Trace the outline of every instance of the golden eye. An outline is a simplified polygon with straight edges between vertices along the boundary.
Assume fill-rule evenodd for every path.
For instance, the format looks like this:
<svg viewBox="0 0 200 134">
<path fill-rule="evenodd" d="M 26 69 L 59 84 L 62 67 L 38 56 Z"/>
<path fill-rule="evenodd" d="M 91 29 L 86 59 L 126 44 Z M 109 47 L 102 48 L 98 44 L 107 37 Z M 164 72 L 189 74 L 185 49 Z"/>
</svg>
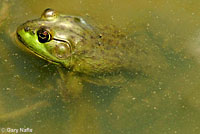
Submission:
<svg viewBox="0 0 200 134">
<path fill-rule="evenodd" d="M 40 43 L 45 43 L 50 41 L 51 39 L 51 34 L 48 32 L 50 31 L 48 31 L 44 28 L 42 28 L 38 30 L 37 33 L 38 39 Z"/>
</svg>

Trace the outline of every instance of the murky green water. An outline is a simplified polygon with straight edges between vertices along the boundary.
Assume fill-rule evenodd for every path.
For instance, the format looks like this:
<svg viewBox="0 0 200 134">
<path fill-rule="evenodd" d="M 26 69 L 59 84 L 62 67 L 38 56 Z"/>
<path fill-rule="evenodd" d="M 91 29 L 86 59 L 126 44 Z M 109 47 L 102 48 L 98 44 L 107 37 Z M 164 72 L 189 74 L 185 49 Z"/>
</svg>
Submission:
<svg viewBox="0 0 200 134">
<path fill-rule="evenodd" d="M 157 0 L 153 1 L 143 0 L 94 0 L 96 1 L 88 0 L 52 0 L 51 2 L 47 0 L 34 0 L 30 1 L 24 0 L 1 0 L 0 3 L 0 130 L 10 128 L 14 129 L 25 128 L 31 128 L 35 134 L 196 134 L 200 133 L 200 107 L 200 94 L 199 90 L 200 76 L 200 19 L 199 10 L 200 2 L 196 0 L 171 0 L 167 1 Z M 82 16 L 86 16 L 94 21 L 104 25 L 114 24 L 121 29 L 133 34 L 144 35 L 137 38 L 138 43 L 143 42 L 148 36 L 150 46 L 153 44 L 158 47 L 159 55 L 153 55 L 153 62 L 142 60 L 141 64 L 151 63 L 153 67 L 145 69 L 150 77 L 137 76 L 130 81 L 126 81 L 121 88 L 103 87 L 92 84 L 86 85 L 80 99 L 69 103 L 63 101 L 58 92 L 59 88 L 57 82 L 60 78 L 55 66 L 48 63 L 30 54 L 23 51 L 17 46 L 13 36 L 17 26 L 26 21 L 40 16 L 41 12 L 48 7 L 50 7 L 64 14 Z M 163 65 L 161 69 L 157 70 L 158 65 Z"/>
</svg>

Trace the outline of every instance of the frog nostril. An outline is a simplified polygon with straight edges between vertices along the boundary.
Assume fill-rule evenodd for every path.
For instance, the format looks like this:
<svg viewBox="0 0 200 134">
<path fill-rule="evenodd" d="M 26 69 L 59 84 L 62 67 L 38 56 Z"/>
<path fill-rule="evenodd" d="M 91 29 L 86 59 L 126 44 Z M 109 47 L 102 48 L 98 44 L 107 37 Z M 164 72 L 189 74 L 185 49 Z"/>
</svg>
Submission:
<svg viewBox="0 0 200 134">
<path fill-rule="evenodd" d="M 30 26 L 29 28 L 28 26 L 24 28 L 25 32 L 28 32 L 30 30 Z"/>
</svg>

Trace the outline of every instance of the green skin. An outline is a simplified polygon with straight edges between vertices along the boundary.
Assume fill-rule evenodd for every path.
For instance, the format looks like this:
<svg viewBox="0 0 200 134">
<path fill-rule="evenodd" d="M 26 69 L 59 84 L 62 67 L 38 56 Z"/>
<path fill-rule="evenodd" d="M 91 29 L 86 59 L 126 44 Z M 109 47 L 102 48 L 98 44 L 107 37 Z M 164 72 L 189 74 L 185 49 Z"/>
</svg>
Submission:
<svg viewBox="0 0 200 134">
<path fill-rule="evenodd" d="M 17 36 L 18 38 L 28 50 L 40 57 L 48 61 L 58 65 L 62 66 L 68 70 L 65 74 L 61 73 L 61 76 L 67 88 L 68 93 L 61 93 L 64 94 L 70 94 L 73 96 L 77 96 L 82 90 L 82 80 L 94 81 L 93 77 L 100 74 L 102 77 L 102 74 L 115 72 L 121 68 L 125 65 L 124 60 L 125 49 L 121 49 L 126 47 L 118 44 L 122 41 L 120 39 L 125 37 L 118 31 L 113 29 L 113 27 L 107 28 L 107 32 L 104 28 L 104 32 L 98 32 L 103 30 L 99 27 L 100 28 L 93 27 L 86 23 L 86 21 L 79 17 L 74 16 L 70 16 L 59 14 L 51 9 L 46 9 L 40 18 L 30 21 L 28 21 L 17 28 Z M 51 36 L 47 42 L 42 42 L 39 40 L 37 32 L 44 27 L 48 31 Z M 93 78 L 90 80 L 84 76 L 89 76 Z M 112 35 L 108 32 L 113 31 Z"/>
<path fill-rule="evenodd" d="M 18 27 L 17 32 L 18 39 L 22 42 L 24 46 L 33 53 L 42 58 L 48 61 L 58 65 L 62 66 L 68 70 L 66 74 L 62 74 L 62 78 L 64 79 L 68 92 L 67 94 L 73 94 L 74 91 L 75 97 L 82 89 L 82 80 L 87 80 L 89 76 L 93 78 L 88 81 L 92 81 L 97 84 L 100 81 L 94 82 L 95 78 L 99 78 L 103 76 L 109 76 L 108 79 L 104 79 L 102 83 L 107 84 L 112 80 L 118 80 L 120 79 L 119 75 L 115 78 L 109 75 L 112 74 L 118 74 L 123 70 L 138 72 L 151 73 L 153 67 L 157 69 L 157 66 L 162 66 L 157 64 L 162 62 L 162 58 L 156 58 L 160 57 L 155 46 L 150 46 L 142 40 L 141 45 L 134 45 L 133 41 L 118 30 L 114 27 L 100 27 L 102 26 L 94 27 L 89 25 L 86 21 L 79 17 L 74 16 L 70 16 L 59 14 L 55 11 L 51 9 L 46 9 L 42 15 L 39 19 L 32 20 L 25 23 Z M 48 41 L 44 42 L 40 42 L 37 32 L 42 29 L 46 29 L 49 34 Z M 79 85 L 75 87 L 74 85 Z"/>
<path fill-rule="evenodd" d="M 107 33 L 99 33 L 100 29 L 95 28 L 86 23 L 83 19 L 79 17 L 63 15 L 59 14 L 51 9 L 46 9 L 40 18 L 35 20 L 29 21 L 18 27 L 17 32 L 18 38 L 27 48 L 40 57 L 51 62 L 56 64 L 60 64 L 67 68 L 71 68 L 75 72 L 90 74 L 106 72 L 111 72 L 111 71 L 122 67 L 123 63 L 119 62 L 124 60 L 120 57 L 121 54 L 123 56 L 124 52 L 121 45 L 119 45 L 120 39 L 123 35 L 116 31 L 112 36 Z M 52 37 L 50 41 L 43 43 L 39 42 L 37 32 L 43 26 L 47 27 Z M 53 13 L 50 15 L 48 14 Z"/>
</svg>

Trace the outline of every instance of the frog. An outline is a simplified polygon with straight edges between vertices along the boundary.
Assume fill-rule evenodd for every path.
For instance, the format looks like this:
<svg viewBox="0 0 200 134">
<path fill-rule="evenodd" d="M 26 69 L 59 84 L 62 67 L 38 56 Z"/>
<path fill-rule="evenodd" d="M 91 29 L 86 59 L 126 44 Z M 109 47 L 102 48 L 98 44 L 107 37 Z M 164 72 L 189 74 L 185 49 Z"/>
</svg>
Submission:
<svg viewBox="0 0 200 134">
<path fill-rule="evenodd" d="M 126 33 L 112 25 L 108 26 L 91 24 L 81 17 L 61 14 L 53 9 L 47 7 L 39 18 L 27 21 L 18 27 L 16 33 L 18 39 L 26 49 L 35 55 L 57 66 L 62 80 L 59 85 L 66 85 L 62 86 L 62 95 L 66 97 L 71 96 L 71 98 L 77 98 L 81 93 L 84 88 L 84 82 L 100 85 L 122 86 L 118 83 L 122 83 L 126 84 L 126 74 L 121 72 L 129 72 L 132 78 L 136 77 L 139 74 L 144 74 L 151 75 L 152 68 L 158 69 L 162 68 L 160 63 L 162 63 L 159 53 L 157 53 L 157 46 L 148 45 L 145 40 L 141 40 L 137 46 L 138 38 L 135 40 Z"/>
</svg>

